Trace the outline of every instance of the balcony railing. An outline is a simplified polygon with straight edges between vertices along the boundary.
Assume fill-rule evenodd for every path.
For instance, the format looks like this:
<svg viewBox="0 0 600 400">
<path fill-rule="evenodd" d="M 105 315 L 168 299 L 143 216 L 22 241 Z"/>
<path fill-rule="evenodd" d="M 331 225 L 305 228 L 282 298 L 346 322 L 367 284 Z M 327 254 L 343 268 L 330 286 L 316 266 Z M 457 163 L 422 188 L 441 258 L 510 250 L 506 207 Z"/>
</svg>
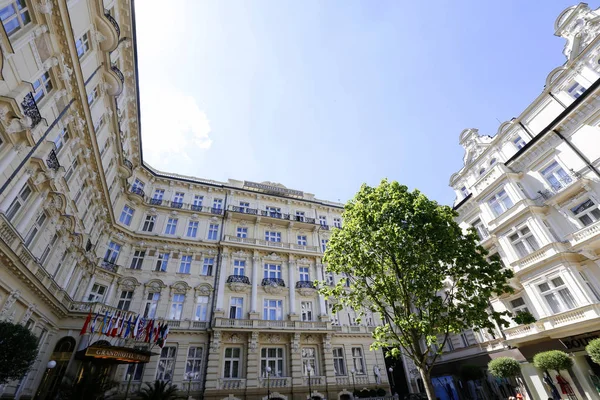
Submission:
<svg viewBox="0 0 600 400">
<path fill-rule="evenodd" d="M 138 187 L 133 187 L 130 189 L 131 193 L 133 193 L 143 197 L 145 196 L 144 190 Z"/>
<path fill-rule="evenodd" d="M 324 224 L 320 224 L 321 228 L 321 229 L 326 230 L 330 230 L 330 229 L 329 225 Z"/>
<path fill-rule="evenodd" d="M 578 176 L 564 176 L 564 177 L 551 184 L 550 185 L 550 189 L 546 189 L 538 192 L 540 196 L 535 200 L 547 200 L 571 185 L 577 180 Z"/>
<path fill-rule="evenodd" d="M 319 248 L 316 246 L 301 245 L 293 243 L 277 242 L 266 241 L 261 239 L 248 238 L 244 238 L 230 235 L 225 235 L 223 240 L 232 242 L 250 244 L 268 247 L 275 247 L 279 248 L 300 250 L 312 252 L 318 252 Z"/>
<path fill-rule="evenodd" d="M 120 29 L 119 25 L 115 19 L 111 16 L 108 10 L 105 10 L 104 13 L 105 16 L 113 26 L 115 29 L 117 33 L 117 36 L 120 36 Z"/>
<path fill-rule="evenodd" d="M 237 329 L 241 328 L 256 329 L 260 329 L 269 328 L 285 330 L 328 330 L 328 323 L 320 321 L 301 321 L 279 320 L 244 319 L 216 318 L 215 321 L 215 326 L 223 328 L 233 328 Z M 360 333 L 367 333 L 366 328 Z"/>
<path fill-rule="evenodd" d="M 123 159 L 123 163 L 125 166 L 127 168 L 132 171 L 133 171 L 133 166 L 132 162 L 127 159 Z"/>
<path fill-rule="evenodd" d="M 285 281 L 281 278 L 263 278 L 261 284 L 261 286 L 275 285 L 278 286 L 285 287 Z"/>
<path fill-rule="evenodd" d="M 246 387 L 246 380 L 244 379 L 230 379 L 222 378 L 224 379 L 219 379 L 218 383 L 219 389 L 226 389 L 230 390 L 243 389 Z"/>
<path fill-rule="evenodd" d="M 171 208 L 175 208 L 180 209 L 183 207 L 183 203 L 181 202 L 172 201 L 171 204 Z"/>
<path fill-rule="evenodd" d="M 261 377 L 260 380 L 260 387 L 267 388 L 267 384 L 268 385 L 272 388 L 281 388 L 290 387 L 291 385 L 291 378 L 287 377 L 274 377 L 272 376 L 267 379 L 267 377 Z"/>
<path fill-rule="evenodd" d="M 111 272 L 116 273 L 118 269 L 118 265 L 112 262 L 107 260 L 103 260 L 101 263 L 101 267 L 106 270 Z"/>
<path fill-rule="evenodd" d="M 123 85 L 125 79 L 123 73 L 114 65 L 112 65 L 111 68 L 112 71 L 117 75 L 120 80 Z"/>
<path fill-rule="evenodd" d="M 162 205 L 163 199 L 153 198 L 149 200 L 149 204 L 154 205 Z"/>
<path fill-rule="evenodd" d="M 314 281 L 297 281 L 295 287 L 298 289 L 303 288 L 316 289 L 316 286 Z"/>
<path fill-rule="evenodd" d="M 223 214 L 223 209 L 219 208 L 217 208 L 213 207 L 212 209 L 211 207 L 211 213 L 214 214 L 220 215 Z"/>
<path fill-rule="evenodd" d="M 253 215 L 257 215 L 265 217 L 273 218 L 277 219 L 301 222 L 312 224 L 317 224 L 316 219 L 304 216 L 266 210 L 260 210 L 252 208 L 237 206 L 230 205 L 227 210 L 239 213 Z M 324 229 L 330 229 L 327 225 Z"/>
<path fill-rule="evenodd" d="M 38 125 L 42 121 L 42 117 L 32 93 L 31 92 L 25 95 L 21 105 L 22 106 L 24 115 L 30 118 L 32 123 L 31 126 L 32 128 Z"/>
<path fill-rule="evenodd" d="M 244 275 L 230 275 L 227 279 L 226 283 L 243 283 L 248 285 L 252 284 L 251 283 L 248 277 Z"/>
<path fill-rule="evenodd" d="M 60 164 L 57 157 L 55 150 L 51 150 L 46 161 L 47 166 L 51 169 L 57 172 L 60 167 Z"/>
</svg>

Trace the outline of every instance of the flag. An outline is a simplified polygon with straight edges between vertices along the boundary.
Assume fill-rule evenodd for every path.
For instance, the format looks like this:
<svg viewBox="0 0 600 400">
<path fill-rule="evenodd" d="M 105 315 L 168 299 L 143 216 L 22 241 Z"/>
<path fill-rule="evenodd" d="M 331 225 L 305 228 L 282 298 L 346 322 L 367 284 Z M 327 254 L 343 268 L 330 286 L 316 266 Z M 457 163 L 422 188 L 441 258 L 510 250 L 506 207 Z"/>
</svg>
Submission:
<svg viewBox="0 0 600 400">
<path fill-rule="evenodd" d="M 90 323 L 92 316 L 91 310 L 88 314 L 88 315 L 80 332 L 80 335 L 87 333 L 88 327 Z"/>
<path fill-rule="evenodd" d="M 115 315 L 115 319 L 116 318 L 111 331 L 110 334 L 111 337 L 115 337 L 117 334 L 119 326 L 121 319 L 121 313 L 119 310 L 118 315 Z"/>
<path fill-rule="evenodd" d="M 108 309 L 105 313 L 104 320 L 103 318 L 102 325 L 100 331 L 103 335 L 104 334 L 106 333 L 107 321 L 108 317 L 109 319 L 109 314 Z"/>
<path fill-rule="evenodd" d="M 148 343 L 150 343 L 152 338 L 152 331 L 154 323 L 154 320 L 149 320 L 146 329 L 146 333 L 144 341 Z"/>
<path fill-rule="evenodd" d="M 126 326 L 124 334 L 120 337 L 128 338 L 129 334 L 130 334 L 131 330 L 132 314 L 130 314 L 127 323 L 126 321 Z"/>
<path fill-rule="evenodd" d="M 96 330 L 96 323 L 100 315 L 99 316 L 99 312 L 98 311 L 95 317 L 92 322 L 91 327 L 91 333 L 93 334 Z"/>
<path fill-rule="evenodd" d="M 135 340 L 139 340 L 138 339 L 140 328 L 140 320 L 143 318 L 138 315 L 136 318 L 133 329 L 132 334 L 133 332 L 133 337 Z"/>
<path fill-rule="evenodd" d="M 162 348 L 166 342 L 167 337 L 169 332 L 169 327 L 168 322 L 165 327 L 164 333 L 163 335 L 162 342 L 160 346 Z"/>
<path fill-rule="evenodd" d="M 117 337 L 118 337 L 122 338 L 125 330 L 126 324 L 126 319 L 127 315 L 124 313 L 117 333 Z"/>
</svg>

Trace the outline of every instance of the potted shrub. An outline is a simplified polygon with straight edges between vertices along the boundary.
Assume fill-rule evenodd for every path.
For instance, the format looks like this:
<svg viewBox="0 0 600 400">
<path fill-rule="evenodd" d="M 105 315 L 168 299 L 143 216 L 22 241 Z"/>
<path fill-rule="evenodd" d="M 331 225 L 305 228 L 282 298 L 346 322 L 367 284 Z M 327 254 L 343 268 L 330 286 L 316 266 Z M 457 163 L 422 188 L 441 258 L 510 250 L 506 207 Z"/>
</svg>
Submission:
<svg viewBox="0 0 600 400">
<path fill-rule="evenodd" d="M 534 316 L 529 312 L 525 311 L 518 313 L 512 317 L 513 320 L 516 324 L 521 325 L 525 325 L 530 324 L 536 322 L 536 320 Z"/>
<path fill-rule="evenodd" d="M 520 367 L 519 363 L 516 359 L 509 357 L 500 357 L 493 360 L 488 363 L 488 370 L 493 377 L 508 379 L 518 377 L 520 374 Z"/>
<path fill-rule="evenodd" d="M 597 363 L 595 364 L 600 364 L 600 337 L 599 339 L 595 339 L 589 342 L 589 344 L 585 347 L 586 351 L 589 355 L 593 362 Z"/>
<path fill-rule="evenodd" d="M 542 371 L 546 371 L 553 370 L 560 374 L 560 370 L 566 370 L 572 367 L 574 361 L 565 352 L 558 350 L 552 350 L 550 351 L 542 352 L 535 355 L 533 359 L 534 366 Z"/>
</svg>

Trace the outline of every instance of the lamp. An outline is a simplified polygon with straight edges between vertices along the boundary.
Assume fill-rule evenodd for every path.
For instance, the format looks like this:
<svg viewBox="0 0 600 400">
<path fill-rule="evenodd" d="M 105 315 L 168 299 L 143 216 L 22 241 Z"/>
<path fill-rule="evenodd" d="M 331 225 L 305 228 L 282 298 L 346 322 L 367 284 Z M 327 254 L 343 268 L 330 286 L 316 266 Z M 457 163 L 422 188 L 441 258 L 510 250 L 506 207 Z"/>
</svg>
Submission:
<svg viewBox="0 0 600 400">
<path fill-rule="evenodd" d="M 270 377 L 271 369 L 268 365 L 266 368 L 267 378 L 267 400 L 270 400 Z"/>
<path fill-rule="evenodd" d="M 355 370 L 357 369 L 353 368 L 352 367 L 351 372 L 353 383 L 354 393 L 356 393 L 355 379 L 355 375 L 357 371 Z"/>
<path fill-rule="evenodd" d="M 311 366 L 309 361 L 306 366 L 306 368 L 308 375 L 309 394 L 308 399 L 311 400 L 312 398 L 311 378 L 312 367 Z"/>
<path fill-rule="evenodd" d="M 395 382 L 393 372 L 394 371 L 393 367 L 389 367 L 388 370 L 389 373 L 391 378 L 390 383 L 391 383 L 390 388 L 392 396 L 394 396 L 395 384 Z"/>
</svg>

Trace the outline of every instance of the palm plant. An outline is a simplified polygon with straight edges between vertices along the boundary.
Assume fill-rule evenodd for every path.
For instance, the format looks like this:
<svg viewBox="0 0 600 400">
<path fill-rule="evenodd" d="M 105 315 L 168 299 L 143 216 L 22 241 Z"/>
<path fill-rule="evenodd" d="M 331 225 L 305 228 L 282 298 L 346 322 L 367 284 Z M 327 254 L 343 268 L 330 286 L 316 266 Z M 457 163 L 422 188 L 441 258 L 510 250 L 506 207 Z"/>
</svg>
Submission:
<svg viewBox="0 0 600 400">
<path fill-rule="evenodd" d="M 138 395 L 141 399 L 148 400 L 171 400 L 182 399 L 176 394 L 179 390 L 177 386 L 172 384 L 167 381 L 157 380 L 152 383 L 144 383 L 145 386 L 139 391 Z"/>
</svg>

